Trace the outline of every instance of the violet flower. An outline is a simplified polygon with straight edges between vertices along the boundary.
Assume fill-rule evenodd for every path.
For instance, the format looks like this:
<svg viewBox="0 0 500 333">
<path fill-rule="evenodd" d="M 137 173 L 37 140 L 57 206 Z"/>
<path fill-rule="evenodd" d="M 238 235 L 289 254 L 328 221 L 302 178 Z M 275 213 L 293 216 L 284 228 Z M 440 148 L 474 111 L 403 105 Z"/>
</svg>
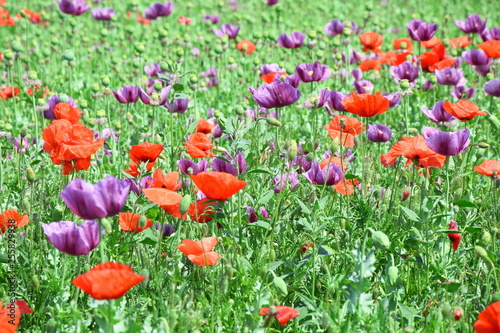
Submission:
<svg viewBox="0 0 500 333">
<path fill-rule="evenodd" d="M 88 255 L 90 251 L 96 248 L 100 242 L 99 237 L 99 227 L 102 231 L 101 234 L 104 234 L 104 228 L 100 227 L 98 222 L 94 220 L 87 220 L 82 224 L 78 226 L 75 222 L 69 221 L 53 222 L 49 224 L 41 223 L 43 229 L 45 234 L 48 238 L 50 243 L 57 249 L 62 252 L 75 256 L 80 255 Z"/>
<path fill-rule="evenodd" d="M 423 41 L 427 41 L 431 39 L 435 34 L 437 32 L 438 26 L 436 23 L 431 24 L 423 21 L 419 19 L 412 19 L 406 27 L 407 30 L 411 39 L 419 42 Z"/>
<path fill-rule="evenodd" d="M 159 17 L 165 17 L 169 16 L 172 12 L 174 8 L 174 6 L 170 0 L 169 2 L 163 3 L 155 3 L 154 5 L 150 6 L 145 10 L 144 15 L 146 19 L 153 20 L 158 18 Z"/>
<path fill-rule="evenodd" d="M 463 32 L 467 34 L 474 33 L 480 34 L 485 30 L 486 26 L 487 18 L 483 22 L 480 17 L 476 14 L 471 14 L 473 15 L 469 15 L 465 21 L 455 20 L 454 21 L 455 25 L 457 25 L 460 29 Z"/>
<path fill-rule="evenodd" d="M 203 23 L 210 22 L 213 24 L 216 24 L 220 22 L 220 18 L 219 15 L 215 14 L 213 15 L 205 15 L 202 21 Z"/>
<path fill-rule="evenodd" d="M 409 80 L 410 86 L 414 87 L 416 83 L 415 81 L 419 75 L 419 67 L 417 67 L 411 62 L 407 61 L 397 66 L 390 66 L 390 74 L 398 84 L 404 79 Z"/>
<path fill-rule="evenodd" d="M 116 91 L 113 90 L 112 92 L 119 103 L 125 104 L 126 103 L 134 103 L 138 101 L 140 88 L 137 86 L 129 85 L 123 87 Z"/>
<path fill-rule="evenodd" d="M 342 34 L 344 30 L 346 23 L 342 23 L 338 20 L 337 19 L 333 19 L 324 26 L 324 30 L 326 35 L 330 36 L 334 36 Z"/>
<path fill-rule="evenodd" d="M 187 111 L 189 102 L 189 99 L 184 99 L 176 98 L 172 103 L 172 104 L 165 103 L 164 107 L 168 109 L 170 112 L 183 114 Z"/>
<path fill-rule="evenodd" d="M 238 176 L 238 171 L 236 167 L 229 162 L 222 159 L 217 156 L 213 159 L 212 166 L 213 170 L 219 172 L 223 172 L 228 173 L 236 177 Z"/>
<path fill-rule="evenodd" d="M 378 124 L 373 125 L 369 124 L 368 127 L 369 127 L 367 133 L 368 139 L 372 142 L 387 142 L 391 139 L 392 133 L 392 132 L 390 128 L 382 124 L 376 123 Z"/>
<path fill-rule="evenodd" d="M 144 71 L 150 78 L 154 78 L 158 76 L 158 74 L 164 72 L 161 70 L 161 66 L 157 63 L 152 63 L 154 64 L 144 66 Z"/>
<path fill-rule="evenodd" d="M 384 92 L 383 91 L 381 95 L 385 97 L 385 98 L 389 100 L 389 108 L 393 108 L 399 106 L 401 101 L 401 97 L 399 92 L 390 93 Z"/>
<path fill-rule="evenodd" d="M 473 97 L 475 92 L 475 89 L 471 87 L 472 88 L 467 88 L 463 86 L 458 86 L 449 94 L 452 96 L 458 99 L 469 99 Z"/>
<path fill-rule="evenodd" d="M 467 81 L 466 80 L 464 76 L 463 71 L 462 69 L 458 69 L 451 67 L 447 68 L 445 68 L 441 70 L 435 70 L 435 74 L 437 79 L 437 83 L 442 85 L 463 86 L 465 85 Z"/>
<path fill-rule="evenodd" d="M 255 102 L 260 106 L 268 109 L 275 108 L 280 108 L 286 106 L 291 105 L 295 103 L 299 100 L 301 95 L 300 91 L 296 89 L 288 83 L 280 81 L 274 81 L 269 84 L 265 84 L 256 89 L 252 88 L 247 88 L 253 96 Z"/>
<path fill-rule="evenodd" d="M 484 86 L 484 90 L 488 95 L 496 97 L 500 97 L 500 78 L 496 78 L 486 82 L 486 84 Z"/>
<path fill-rule="evenodd" d="M 139 87 L 139 97 L 144 104 L 148 105 L 152 105 L 156 106 L 161 105 L 165 105 L 166 102 L 172 87 L 170 84 L 169 86 L 162 88 L 162 89 L 159 94 L 155 93 L 154 93 L 150 96 L 141 88 L 143 87 Z"/>
<path fill-rule="evenodd" d="M 426 138 L 424 137 L 427 146 L 433 151 L 438 154 L 446 156 L 456 156 L 466 150 L 470 142 L 470 131 L 466 128 L 456 132 L 445 132 L 438 130 L 438 133 L 433 134 Z"/>
<path fill-rule="evenodd" d="M 103 179 L 94 185 L 87 183 L 80 178 L 76 178 L 71 181 L 61 193 L 62 199 L 74 214 L 84 219 L 93 219 L 109 217 L 117 214 L 122 210 L 130 190 L 130 183 L 126 180 L 117 179 L 113 176 L 108 176 Z"/>
<path fill-rule="evenodd" d="M 456 118 L 445 110 L 443 106 L 443 105 L 445 101 L 439 101 L 433 106 L 432 110 L 429 110 L 429 109 L 425 107 L 421 107 L 422 112 L 433 122 L 439 124 L 437 125 L 442 125 L 442 124 L 454 121 Z"/>
<path fill-rule="evenodd" d="M 296 66 L 296 73 L 299 77 L 301 81 L 306 83 L 309 82 L 320 82 L 325 80 L 329 78 L 330 74 L 330 69 L 327 65 L 323 65 L 318 62 L 313 63 L 315 64 L 304 63 L 300 64 L 301 65 Z"/>
<path fill-rule="evenodd" d="M 153 226 L 156 230 L 160 230 L 161 227 L 161 231 L 162 235 L 163 238 L 168 237 L 175 233 L 175 224 L 170 225 L 166 223 L 163 223 L 160 227 L 160 224 L 159 223 L 155 223 Z"/>
<path fill-rule="evenodd" d="M 292 74 L 288 76 L 287 76 L 285 80 L 285 82 L 291 85 L 292 87 L 297 88 L 300 84 L 301 81 L 298 75 L 296 74 Z"/>
<path fill-rule="evenodd" d="M 363 77 L 363 71 L 362 73 L 361 69 L 357 68 L 351 71 L 351 75 L 353 76 L 356 81 L 361 80 Z"/>
<path fill-rule="evenodd" d="M 361 80 L 353 82 L 353 85 L 355 89 L 357 94 L 370 94 L 373 92 L 374 86 L 372 82 L 368 80 Z"/>
<path fill-rule="evenodd" d="M 107 7 L 105 8 L 94 8 L 91 13 L 94 20 L 101 21 L 110 21 L 112 17 L 116 15 L 116 13 L 113 8 Z"/>
<path fill-rule="evenodd" d="M 290 172 L 292 173 L 281 174 L 277 175 L 274 179 L 273 182 L 275 186 L 274 191 L 275 193 L 279 193 L 283 190 L 284 190 L 287 184 L 290 183 L 291 185 L 290 191 L 295 191 L 298 187 L 300 183 L 299 179 L 297 177 L 297 173 L 295 172 Z"/>
<path fill-rule="evenodd" d="M 59 8 L 63 13 L 72 15 L 77 16 L 79 16 L 89 10 L 89 6 L 86 4 L 85 0 L 72 0 L 74 1 L 66 0 L 61 0 L 59 3 Z"/>
<path fill-rule="evenodd" d="M 285 48 L 289 49 L 293 49 L 301 47 L 303 45 L 305 37 L 305 34 L 298 32 L 292 32 L 290 36 L 289 36 L 285 34 L 280 34 L 277 40 L 278 44 Z"/>
<path fill-rule="evenodd" d="M 240 27 L 233 26 L 232 24 L 222 24 L 221 29 L 215 29 L 213 30 L 214 34 L 220 38 L 221 38 L 225 35 L 227 35 L 229 39 L 235 39 L 237 36 L 240 29 Z"/>
<path fill-rule="evenodd" d="M 278 0 L 267 0 L 267 5 L 270 6 L 275 5 L 280 1 Z"/>
<path fill-rule="evenodd" d="M 310 169 L 307 173 L 303 173 L 304 177 L 311 183 L 317 185 L 324 185 L 331 186 L 336 184 L 340 182 L 344 178 L 344 174 L 339 166 L 333 163 L 328 164 L 321 169 L 319 163 L 314 161 Z"/>
<path fill-rule="evenodd" d="M 208 161 L 206 160 L 201 160 L 197 163 L 196 163 L 191 160 L 187 158 L 183 158 L 177 162 L 180 172 L 186 175 L 191 175 L 191 174 L 195 175 L 208 169 Z"/>
<path fill-rule="evenodd" d="M 494 27 L 490 29 L 486 28 L 485 28 L 481 34 L 480 32 L 480 35 L 481 39 L 485 42 L 489 40 L 500 40 L 500 28 L 498 27 Z"/>
<path fill-rule="evenodd" d="M 334 91 L 330 91 L 329 94 L 325 107 L 327 111 L 330 115 L 333 115 L 334 111 L 346 111 L 342 103 L 341 104 L 342 100 L 349 96 L 340 92 Z"/>
<path fill-rule="evenodd" d="M 490 70 L 490 64 L 492 60 L 486 54 L 483 50 L 479 50 L 473 49 L 475 50 L 471 50 L 462 52 L 462 57 L 468 64 L 472 66 L 475 71 L 482 76 L 485 76 Z"/>
<path fill-rule="evenodd" d="M 277 73 L 284 72 L 286 71 L 282 68 L 276 63 L 271 63 L 273 64 L 266 64 L 262 65 L 261 69 L 260 76 L 271 73 Z"/>
</svg>

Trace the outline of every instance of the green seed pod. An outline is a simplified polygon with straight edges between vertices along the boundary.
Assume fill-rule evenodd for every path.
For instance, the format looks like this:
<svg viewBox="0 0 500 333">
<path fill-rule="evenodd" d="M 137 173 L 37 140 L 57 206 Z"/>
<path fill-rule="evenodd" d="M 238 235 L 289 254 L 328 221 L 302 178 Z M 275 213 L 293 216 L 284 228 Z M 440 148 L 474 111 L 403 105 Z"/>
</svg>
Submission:
<svg viewBox="0 0 500 333">
<path fill-rule="evenodd" d="M 9 49 L 5 51 L 3 55 L 6 60 L 12 60 L 14 58 L 14 54 L 12 50 Z"/>
<path fill-rule="evenodd" d="M 390 247 L 391 243 L 387 235 L 384 233 L 380 231 L 376 231 L 372 233 L 372 241 L 374 246 L 380 249 L 387 249 Z"/>
<path fill-rule="evenodd" d="M 191 196 L 188 194 L 181 199 L 180 204 L 180 210 L 181 214 L 185 214 L 188 210 L 191 204 Z"/>
<path fill-rule="evenodd" d="M 102 77 L 101 75 L 101 82 L 104 87 L 108 87 L 111 84 L 110 79 L 107 75 L 103 75 Z"/>
<path fill-rule="evenodd" d="M 290 142 L 288 156 L 290 160 L 292 160 L 297 156 L 298 146 L 296 141 L 295 140 L 291 140 Z"/>
<path fill-rule="evenodd" d="M 434 75 L 430 77 L 430 81 L 432 84 L 436 84 L 437 82 L 437 77 Z"/>
<path fill-rule="evenodd" d="M 400 81 L 400 87 L 403 89 L 408 89 L 410 86 L 409 80 L 408 79 L 404 79 Z"/>
<path fill-rule="evenodd" d="M 28 182 L 33 183 L 36 179 L 36 175 L 33 169 L 31 167 L 26 169 L 26 175 Z"/>
<path fill-rule="evenodd" d="M 65 50 L 67 51 L 64 51 L 62 55 L 63 59 L 69 62 L 74 61 L 75 59 L 74 53 L 70 50 Z"/>
<path fill-rule="evenodd" d="M 21 43 L 16 41 L 17 42 L 13 42 L 12 47 L 11 47 L 13 51 L 17 53 L 21 52 L 23 48 L 22 47 Z"/>
<path fill-rule="evenodd" d="M 273 246 L 271 246 L 271 248 L 269 252 L 269 261 L 271 262 L 275 262 L 276 260 L 276 253 Z"/>
<path fill-rule="evenodd" d="M 441 307 L 441 311 L 442 315 L 444 318 L 448 318 L 451 317 L 453 309 L 452 308 L 449 302 L 444 302 Z"/>
<path fill-rule="evenodd" d="M 388 270 L 389 283 L 392 285 L 395 285 L 397 281 L 399 276 L 398 273 L 398 268 L 395 266 L 390 266 Z"/>
<path fill-rule="evenodd" d="M 271 117 L 267 117 L 265 118 L 267 123 L 272 126 L 281 127 L 282 125 L 282 123 L 278 120 L 275 118 Z"/>
<path fill-rule="evenodd" d="M 492 72 L 488 72 L 490 73 L 486 74 L 486 78 L 487 80 L 491 80 L 495 78 L 495 74 Z"/>
<path fill-rule="evenodd" d="M 491 146 L 488 143 L 484 142 L 480 142 L 477 144 L 479 148 L 486 149 L 487 149 Z"/>
<path fill-rule="evenodd" d="M 488 231 L 484 231 L 481 238 L 481 245 L 486 247 L 487 246 L 491 243 L 492 239 L 492 235 Z"/>
<path fill-rule="evenodd" d="M 104 28 L 100 30 L 100 33 L 101 37 L 105 38 L 106 37 L 108 36 L 109 32 L 107 29 Z"/>
<path fill-rule="evenodd" d="M 102 218 L 100 221 L 101 226 L 104 227 L 105 230 L 107 234 L 111 234 L 112 232 L 112 226 L 110 222 L 107 218 Z"/>
<path fill-rule="evenodd" d="M 103 117 L 106 116 L 106 111 L 102 109 L 96 111 L 96 115 L 99 117 Z"/>
<path fill-rule="evenodd" d="M 145 45 L 142 43 L 139 43 L 135 44 L 134 48 L 137 53 L 142 54 L 145 50 Z"/>
<path fill-rule="evenodd" d="M 190 83 L 193 84 L 194 84 L 198 82 L 198 79 L 196 75 L 195 74 L 191 74 L 189 78 Z"/>
<path fill-rule="evenodd" d="M 224 51 L 221 45 L 217 45 L 214 47 L 214 51 L 218 54 L 220 54 L 224 52 Z"/>
<path fill-rule="evenodd" d="M 31 282 L 34 289 L 37 290 L 40 288 L 40 281 L 38 275 L 34 274 L 33 274 L 31 278 Z"/>
</svg>

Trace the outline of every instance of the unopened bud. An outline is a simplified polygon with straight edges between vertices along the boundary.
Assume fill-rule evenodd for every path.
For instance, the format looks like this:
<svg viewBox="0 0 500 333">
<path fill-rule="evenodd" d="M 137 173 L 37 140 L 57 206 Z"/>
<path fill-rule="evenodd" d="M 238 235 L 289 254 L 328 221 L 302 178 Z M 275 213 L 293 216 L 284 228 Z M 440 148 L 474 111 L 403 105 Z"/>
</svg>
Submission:
<svg viewBox="0 0 500 333">
<path fill-rule="evenodd" d="M 487 246 L 491 243 L 492 239 L 492 235 L 488 231 L 484 231 L 481 238 L 481 245 L 486 247 Z"/>
<path fill-rule="evenodd" d="M 28 182 L 33 183 L 36 179 L 36 175 L 33 169 L 31 167 L 26 169 L 26 175 Z"/>
<path fill-rule="evenodd" d="M 488 117 L 488 121 L 494 126 L 496 130 L 500 130 L 500 121 L 495 115 L 491 115 Z"/>
<path fill-rule="evenodd" d="M 372 241 L 374 246 L 380 249 L 387 249 L 390 247 L 391 243 L 387 235 L 381 231 L 374 231 L 372 234 Z"/>
<path fill-rule="evenodd" d="M 267 117 L 265 118 L 267 123 L 272 126 L 281 127 L 282 125 L 282 123 L 278 120 L 275 118 L 271 117 Z"/>
<path fill-rule="evenodd" d="M 190 206 L 191 202 L 191 196 L 188 194 L 181 199 L 180 204 L 180 210 L 181 214 L 185 214 L 188 210 Z"/>
<path fill-rule="evenodd" d="M 13 54 L 12 50 L 6 50 L 3 55 L 6 60 L 12 60 L 14 57 L 14 52 Z"/>
<path fill-rule="evenodd" d="M 410 135 L 416 135 L 418 133 L 418 129 L 414 128 L 408 128 L 408 131 Z"/>
<path fill-rule="evenodd" d="M 33 274 L 31 278 L 32 285 L 35 290 L 38 290 L 40 287 L 40 280 L 38 276 L 39 275 Z"/>
<path fill-rule="evenodd" d="M 62 56 L 64 60 L 68 61 L 69 62 L 74 61 L 75 59 L 74 53 L 72 51 L 68 50 L 67 50 L 65 51 L 64 51 Z"/>
<path fill-rule="evenodd" d="M 296 141 L 295 140 L 291 140 L 290 143 L 288 155 L 289 159 L 292 160 L 297 156 L 298 146 Z"/>
<path fill-rule="evenodd" d="M 482 259 L 487 262 L 491 262 L 491 260 L 488 256 L 487 252 L 483 247 L 479 246 L 474 246 L 474 251 L 476 255 Z"/>
<path fill-rule="evenodd" d="M 142 43 L 137 43 L 135 46 L 135 51 L 140 54 L 142 54 L 145 50 L 145 45 Z"/>
<path fill-rule="evenodd" d="M 22 47 L 21 43 L 17 42 L 14 42 L 12 45 L 12 50 L 17 53 L 21 52 L 22 51 Z"/>
<path fill-rule="evenodd" d="M 101 78 L 101 82 L 104 87 L 108 87 L 109 86 L 111 82 L 110 83 L 110 78 L 108 76 L 104 75 Z"/>
<path fill-rule="evenodd" d="M 112 226 L 110 222 L 107 218 L 103 218 L 99 220 L 102 227 L 104 227 L 105 230 L 107 234 L 111 234 L 112 232 Z"/>
<path fill-rule="evenodd" d="M 398 273 L 398 268 L 395 266 L 390 266 L 388 270 L 389 283 L 392 285 L 395 285 L 399 276 Z"/>
<path fill-rule="evenodd" d="M 452 312 L 452 308 L 449 302 L 444 302 L 441 307 L 441 312 L 442 316 L 446 318 L 450 317 Z"/>
<path fill-rule="evenodd" d="M 192 74 L 192 76 L 191 74 L 189 78 L 190 82 L 190 83 L 194 84 L 198 82 L 198 79 L 196 75 L 194 74 Z"/>
<path fill-rule="evenodd" d="M 460 321 L 463 314 L 463 312 L 462 308 L 456 308 L 453 313 L 453 314 L 455 321 Z"/>
</svg>

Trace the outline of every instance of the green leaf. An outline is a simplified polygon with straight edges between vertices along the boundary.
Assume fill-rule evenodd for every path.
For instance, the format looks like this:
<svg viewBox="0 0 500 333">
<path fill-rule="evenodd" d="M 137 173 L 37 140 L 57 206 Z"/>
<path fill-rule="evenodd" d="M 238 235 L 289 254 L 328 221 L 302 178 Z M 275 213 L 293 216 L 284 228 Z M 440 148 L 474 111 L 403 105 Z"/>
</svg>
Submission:
<svg viewBox="0 0 500 333">
<path fill-rule="evenodd" d="M 356 175 L 352 174 L 345 174 L 344 178 L 348 180 L 350 180 L 358 178 Z"/>
<path fill-rule="evenodd" d="M 411 327 L 414 321 L 415 317 L 418 313 L 418 311 L 417 310 L 413 308 L 402 304 L 398 304 L 400 308 L 401 312 L 401 315 L 408 320 L 409 324 L 407 325 Z"/>
<path fill-rule="evenodd" d="M 458 202 L 456 202 L 452 204 L 462 208 L 477 208 L 477 205 L 470 201 L 461 199 L 463 200 L 456 201 Z"/>
<path fill-rule="evenodd" d="M 269 190 L 262 195 L 257 202 L 256 206 L 262 205 L 266 205 L 270 200 L 273 196 L 274 195 L 274 191 L 273 190 Z"/>
<path fill-rule="evenodd" d="M 255 226 L 263 228 L 267 230 L 271 229 L 270 228 L 270 224 L 266 222 L 262 221 L 255 221 L 257 222 L 249 223 L 248 226 Z"/>
<path fill-rule="evenodd" d="M 401 208 L 405 214 L 411 221 L 420 222 L 421 222 L 421 220 L 419 216 L 413 211 L 405 207 L 401 207 Z"/>
<path fill-rule="evenodd" d="M 174 88 L 175 92 L 180 92 L 184 90 L 184 85 L 179 83 L 177 83 L 173 85 L 173 90 Z"/>
<path fill-rule="evenodd" d="M 272 175 L 274 174 L 269 171 L 270 170 L 261 169 L 253 169 L 248 171 L 244 174 L 259 173 L 263 173 L 271 175 Z"/>
<path fill-rule="evenodd" d="M 275 286 L 280 293 L 285 296 L 288 294 L 287 286 L 283 279 L 277 276 L 275 276 L 273 282 Z"/>
<path fill-rule="evenodd" d="M 310 216 L 311 212 L 307 206 L 300 200 L 297 197 L 297 201 L 299 204 L 303 213 Z"/>
<path fill-rule="evenodd" d="M 163 74 L 159 73 L 157 74 L 159 79 L 163 81 L 168 82 L 172 80 L 172 78 L 170 78 L 167 76 Z"/>
<path fill-rule="evenodd" d="M 483 231 L 484 230 L 480 227 L 476 226 L 470 226 L 465 228 L 465 231 L 469 233 L 479 233 Z"/>
<path fill-rule="evenodd" d="M 326 256 L 334 254 L 336 252 L 333 249 L 327 246 L 320 246 L 318 250 L 318 254 L 324 256 Z"/>
</svg>

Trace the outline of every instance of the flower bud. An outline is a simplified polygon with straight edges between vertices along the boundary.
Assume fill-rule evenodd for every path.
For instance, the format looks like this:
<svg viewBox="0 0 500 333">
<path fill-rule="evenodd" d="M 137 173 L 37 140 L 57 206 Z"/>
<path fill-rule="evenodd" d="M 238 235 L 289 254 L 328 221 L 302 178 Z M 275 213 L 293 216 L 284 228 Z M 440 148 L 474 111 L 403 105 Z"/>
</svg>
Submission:
<svg viewBox="0 0 500 333">
<path fill-rule="evenodd" d="M 180 210 L 181 214 L 185 214 L 188 210 L 190 206 L 191 202 L 191 196 L 188 194 L 181 199 L 180 204 Z"/>
<path fill-rule="evenodd" d="M 104 227 L 105 230 L 107 234 L 111 234 L 112 232 L 112 226 L 110 222 L 107 218 L 103 218 L 99 220 L 102 227 Z"/>
<path fill-rule="evenodd" d="M 481 245 L 486 247 L 487 246 L 491 243 L 492 239 L 492 235 L 488 231 L 484 231 L 481 238 Z"/>
<path fill-rule="evenodd" d="M 22 51 L 22 47 L 21 43 L 16 41 L 17 42 L 13 42 L 12 47 L 11 47 L 14 52 L 18 53 Z"/>
<path fill-rule="evenodd" d="M 106 111 L 102 109 L 96 111 L 96 116 L 98 117 L 102 117 L 106 116 Z"/>
<path fill-rule="evenodd" d="M 196 75 L 195 74 L 191 74 L 189 78 L 190 83 L 194 84 L 198 82 L 198 79 Z"/>
<path fill-rule="evenodd" d="M 462 308 L 456 308 L 453 313 L 455 321 L 460 321 L 461 318 L 463 314 L 463 312 Z"/>
<path fill-rule="evenodd" d="M 491 115 L 486 119 L 494 126 L 496 130 L 500 130 L 500 121 L 495 115 Z"/>
<path fill-rule="evenodd" d="M 135 44 L 134 48 L 137 53 L 142 54 L 145 50 L 145 45 L 142 43 L 139 43 Z"/>
<path fill-rule="evenodd" d="M 34 289 L 37 290 L 40 288 L 40 281 L 38 275 L 34 274 L 31 277 L 31 282 Z"/>
<path fill-rule="evenodd" d="M 36 175 L 33 169 L 31 167 L 26 169 L 26 175 L 28 182 L 33 183 L 36 179 Z"/>
<path fill-rule="evenodd" d="M 486 74 L 486 79 L 489 80 L 493 80 L 495 78 L 495 74 L 492 72 L 490 72 Z"/>
<path fill-rule="evenodd" d="M 441 313 L 444 318 L 446 318 L 450 317 L 452 312 L 452 308 L 449 302 L 444 302 L 441 307 Z"/>
<path fill-rule="evenodd" d="M 110 79 L 107 75 L 103 75 L 102 77 L 101 75 L 101 82 L 104 87 L 108 87 L 109 86 L 111 82 L 110 83 Z"/>
<path fill-rule="evenodd" d="M 483 247 L 479 246 L 474 246 L 474 251 L 476 255 L 482 259 L 487 262 L 491 262 L 490 258 L 488 256 L 487 252 Z"/>
<path fill-rule="evenodd" d="M 398 268 L 395 266 L 390 266 L 388 270 L 389 283 L 394 286 L 396 283 L 399 276 L 398 275 Z"/>
<path fill-rule="evenodd" d="M 75 59 L 74 53 L 70 50 L 65 50 L 67 51 L 64 51 L 62 56 L 64 60 L 68 61 L 69 62 L 74 61 Z"/>
<path fill-rule="evenodd" d="M 409 80 L 407 79 L 402 79 L 400 82 L 400 87 L 403 89 L 408 89 L 410 86 Z"/>
<path fill-rule="evenodd" d="M 390 247 L 391 243 L 387 235 L 381 231 L 374 231 L 372 234 L 372 241 L 374 246 L 380 249 L 387 249 Z"/>
<path fill-rule="evenodd" d="M 3 55 L 6 60 L 12 60 L 14 57 L 14 52 L 13 54 L 12 50 L 6 50 Z"/>
<path fill-rule="evenodd" d="M 289 159 L 292 160 L 297 156 L 298 146 L 296 141 L 295 140 L 291 140 L 290 143 L 288 155 Z"/>
<path fill-rule="evenodd" d="M 267 117 L 265 118 L 267 123 L 272 126 L 281 127 L 282 125 L 282 123 L 278 120 L 275 118 L 271 117 Z"/>
<path fill-rule="evenodd" d="M 479 148 L 486 149 L 490 147 L 490 145 L 488 143 L 484 142 L 479 142 L 477 145 Z"/>
</svg>

